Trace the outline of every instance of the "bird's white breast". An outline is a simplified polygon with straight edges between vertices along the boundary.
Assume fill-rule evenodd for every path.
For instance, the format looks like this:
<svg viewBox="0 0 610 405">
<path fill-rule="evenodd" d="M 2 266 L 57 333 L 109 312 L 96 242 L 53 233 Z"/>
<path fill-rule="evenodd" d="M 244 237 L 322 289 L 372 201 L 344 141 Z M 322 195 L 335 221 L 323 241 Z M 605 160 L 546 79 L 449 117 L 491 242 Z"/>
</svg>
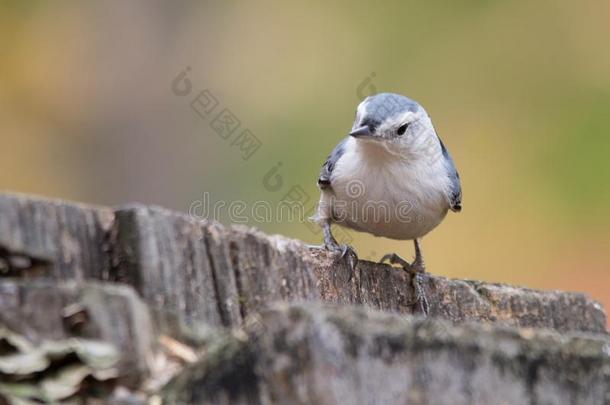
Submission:
<svg viewBox="0 0 610 405">
<path fill-rule="evenodd" d="M 360 143 L 351 137 L 346 144 L 345 152 L 336 163 L 332 175 L 332 188 L 322 192 L 321 204 L 327 204 L 326 214 L 332 217 L 334 221 L 357 230 L 395 239 L 413 239 L 421 237 L 437 226 L 445 216 L 449 207 L 447 195 L 449 180 L 443 161 L 435 154 L 429 153 L 405 157 L 392 154 L 382 144 Z M 320 213 L 324 216 L 324 211 L 321 207 Z"/>
</svg>

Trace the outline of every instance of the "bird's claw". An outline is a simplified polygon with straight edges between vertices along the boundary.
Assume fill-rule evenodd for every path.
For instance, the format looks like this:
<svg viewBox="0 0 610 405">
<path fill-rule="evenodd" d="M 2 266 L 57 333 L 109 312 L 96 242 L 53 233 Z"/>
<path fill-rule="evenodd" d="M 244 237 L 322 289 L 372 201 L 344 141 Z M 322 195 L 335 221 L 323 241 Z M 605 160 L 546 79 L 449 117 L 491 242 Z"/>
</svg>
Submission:
<svg viewBox="0 0 610 405">
<path fill-rule="evenodd" d="M 411 268 L 411 264 L 409 263 L 404 259 L 395 253 L 390 253 L 385 255 L 384 255 L 379 262 L 379 263 L 383 263 L 386 261 L 393 265 L 396 264 L 401 265 L 407 272 Z"/>
<path fill-rule="evenodd" d="M 407 261 L 399 256 L 395 253 L 385 254 L 381 259 L 380 263 L 387 261 L 394 265 L 395 264 L 401 265 L 402 269 L 412 276 L 412 282 L 414 290 L 415 298 L 413 301 L 408 303 L 408 305 L 413 306 L 419 304 L 419 309 L 422 314 L 427 317 L 429 313 L 429 302 L 426 295 L 425 290 L 422 284 L 422 279 L 425 272 L 425 268 L 422 261 L 416 260 L 412 263 L 407 262 Z"/>
<path fill-rule="evenodd" d="M 352 254 L 355 256 L 356 254 L 353 248 L 346 244 L 341 247 L 341 254 L 340 259 L 343 259 L 346 255 L 347 254 Z"/>
<path fill-rule="evenodd" d="M 346 244 L 344 245 L 340 245 L 325 245 L 326 249 L 337 254 L 335 261 L 336 263 L 342 260 L 347 259 L 347 263 L 351 271 L 350 274 L 350 279 L 351 281 L 352 274 L 355 269 L 357 265 L 359 260 L 357 255 L 354 249 L 350 246 Z"/>
<path fill-rule="evenodd" d="M 349 260 L 350 266 L 353 270 L 354 269 L 359 260 L 357 254 L 353 248 L 351 246 L 347 245 L 342 245 L 340 248 L 340 253 L 341 253 L 338 259 L 339 260 L 344 260 L 342 259 L 346 258 Z"/>
</svg>

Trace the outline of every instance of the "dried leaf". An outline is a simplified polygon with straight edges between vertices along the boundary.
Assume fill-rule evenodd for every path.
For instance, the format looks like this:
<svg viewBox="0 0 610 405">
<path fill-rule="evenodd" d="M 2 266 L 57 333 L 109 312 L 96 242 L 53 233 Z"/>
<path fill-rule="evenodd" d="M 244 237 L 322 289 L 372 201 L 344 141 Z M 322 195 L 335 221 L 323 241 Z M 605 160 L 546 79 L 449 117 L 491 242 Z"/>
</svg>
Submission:
<svg viewBox="0 0 610 405">
<path fill-rule="evenodd" d="M 33 347 L 27 339 L 22 336 L 15 333 L 1 326 L 0 327 L 0 343 L 4 346 L 10 346 L 12 352 L 23 352 L 31 350 Z"/>
<path fill-rule="evenodd" d="M 74 338 L 54 341 L 46 341 L 35 348 L 26 341 L 21 342 L 19 336 L 3 330 L 2 335 L 5 339 L 9 337 L 11 341 L 17 343 L 13 347 L 19 351 L 0 357 L 0 372 L 4 374 L 9 378 L 18 381 L 0 384 L 0 398 L 5 397 L 10 404 L 29 404 L 33 401 L 54 402 L 60 401 L 64 402 L 80 390 L 83 382 L 87 377 L 91 376 L 98 381 L 104 381 L 118 377 L 119 372 L 117 366 L 120 359 L 117 349 L 109 343 Z M 62 360 L 71 355 L 75 353 L 80 362 L 62 365 Z M 56 365 L 61 366 L 58 370 Z"/>
<path fill-rule="evenodd" d="M 67 398 L 79 391 L 82 381 L 91 374 L 91 369 L 87 365 L 77 364 L 64 367 L 55 375 L 44 379 L 41 384 L 42 400 L 49 401 L 55 401 Z"/>
<path fill-rule="evenodd" d="M 0 399 L 3 396 L 7 398 L 7 401 L 11 404 L 29 404 L 33 403 L 29 399 L 33 398 L 37 398 L 41 396 L 40 388 L 35 384 L 29 383 L 0 383 Z"/>
<path fill-rule="evenodd" d="M 74 352 L 74 350 L 70 341 L 71 340 L 55 340 L 51 341 L 44 341 L 39 347 L 41 351 L 43 351 L 50 360 L 56 360 L 61 359 Z"/>
<path fill-rule="evenodd" d="M 80 360 L 95 370 L 102 370 L 111 368 L 116 366 L 120 359 L 120 355 L 117 349 L 111 344 L 105 342 L 77 339 L 71 339 L 72 346 Z"/>
<path fill-rule="evenodd" d="M 45 353 L 39 350 L 34 350 L 29 352 L 13 354 L 6 356 L 0 357 L 0 372 L 10 375 L 26 376 L 46 369 L 50 363 L 49 359 L 45 355 Z"/>
</svg>

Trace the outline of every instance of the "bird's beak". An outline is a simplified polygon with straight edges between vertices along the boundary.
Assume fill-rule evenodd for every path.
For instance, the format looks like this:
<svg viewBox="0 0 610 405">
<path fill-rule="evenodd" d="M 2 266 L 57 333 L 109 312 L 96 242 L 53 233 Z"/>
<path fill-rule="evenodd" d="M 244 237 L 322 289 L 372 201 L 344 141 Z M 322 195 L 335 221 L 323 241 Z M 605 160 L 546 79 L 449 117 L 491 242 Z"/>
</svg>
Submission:
<svg viewBox="0 0 610 405">
<path fill-rule="evenodd" d="M 350 133 L 349 135 L 355 138 L 369 138 L 373 136 L 374 135 L 371 130 L 369 126 L 366 125 L 361 127 L 357 128 L 351 132 Z"/>
</svg>

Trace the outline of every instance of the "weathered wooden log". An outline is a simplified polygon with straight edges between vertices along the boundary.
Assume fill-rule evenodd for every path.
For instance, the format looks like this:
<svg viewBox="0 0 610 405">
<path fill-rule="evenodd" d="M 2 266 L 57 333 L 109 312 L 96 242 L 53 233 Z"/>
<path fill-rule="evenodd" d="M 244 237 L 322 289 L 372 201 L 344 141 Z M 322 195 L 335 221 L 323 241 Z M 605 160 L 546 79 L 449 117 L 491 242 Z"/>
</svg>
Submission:
<svg viewBox="0 0 610 405">
<path fill-rule="evenodd" d="M 361 308 L 323 306 L 316 304 L 283 304 L 271 309 L 264 310 L 246 325 L 246 336 L 227 337 L 212 348 L 205 359 L 186 370 L 167 385 L 164 396 L 168 403 L 199 404 L 390 404 L 604 404 L 610 400 L 610 366 L 609 339 L 603 335 L 562 334 L 532 329 L 519 331 L 514 329 L 470 323 L 455 325 L 447 321 L 395 316 Z"/>
<path fill-rule="evenodd" d="M 172 373 L 179 373 L 163 392 L 167 402 L 206 403 L 452 403 L 562 403 L 602 404 L 610 402 L 610 340 L 606 332 L 606 317 L 600 305 L 581 293 L 551 292 L 425 275 L 422 284 L 430 303 L 430 319 L 413 318 L 414 287 L 410 274 L 387 265 L 360 261 L 354 271 L 330 253 L 281 236 L 268 236 L 252 228 L 224 226 L 155 207 L 135 205 L 111 209 L 12 195 L 0 195 L 0 400 L 56 401 L 102 395 L 115 403 L 144 403 L 158 400 L 158 390 Z M 116 365 L 103 358 L 112 357 L 100 342 L 117 349 Z M 180 372 L 181 366 L 199 359 L 194 365 Z M 182 339 L 183 343 L 172 340 L 166 334 Z"/>
<path fill-rule="evenodd" d="M 336 262 L 333 255 L 318 249 L 310 249 L 301 242 L 280 236 L 270 236 L 246 227 L 226 227 L 214 222 L 198 221 L 185 215 L 158 208 L 134 205 L 113 210 L 10 195 L 0 195 L 0 272 L 15 277 L 49 277 L 59 280 L 94 280 L 123 282 L 132 285 L 157 314 L 162 314 L 162 328 L 173 330 L 176 322 L 192 326 L 204 322 L 211 326 L 239 326 L 248 314 L 254 313 L 273 301 L 317 301 L 346 304 L 359 304 L 400 313 L 412 313 L 414 297 L 412 279 L 407 273 L 386 265 L 360 261 L 353 275 L 343 261 Z M 431 316 L 457 321 L 470 320 L 501 323 L 505 325 L 543 327 L 566 331 L 574 330 L 600 332 L 606 331 L 606 317 L 600 305 L 583 294 L 559 292 L 545 292 L 500 285 L 449 279 L 428 275 L 423 285 L 429 298 Z"/>
<path fill-rule="evenodd" d="M 64 202 L 56 200 L 43 200 L 20 195 L 0 195 L 0 274 L 18 277 L 32 277 L 41 276 L 67 280 L 106 279 L 110 277 L 109 249 L 107 238 L 114 220 L 114 215 L 111 209 Z"/>
</svg>

